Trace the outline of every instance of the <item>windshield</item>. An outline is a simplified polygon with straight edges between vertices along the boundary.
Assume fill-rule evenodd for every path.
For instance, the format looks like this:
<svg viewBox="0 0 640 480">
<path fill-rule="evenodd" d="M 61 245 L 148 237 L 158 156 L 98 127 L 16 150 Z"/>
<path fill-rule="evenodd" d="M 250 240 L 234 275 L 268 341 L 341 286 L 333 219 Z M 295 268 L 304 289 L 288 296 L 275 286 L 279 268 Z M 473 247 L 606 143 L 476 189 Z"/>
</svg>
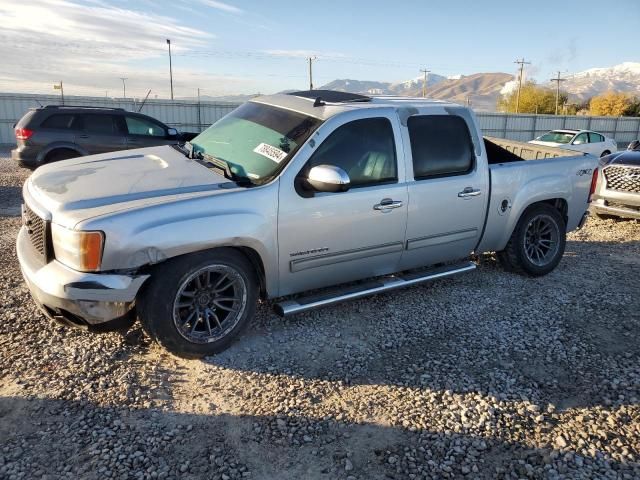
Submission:
<svg viewBox="0 0 640 480">
<path fill-rule="evenodd" d="M 227 163 L 232 173 L 240 177 L 247 177 L 252 183 L 259 184 L 267 182 L 284 167 L 300 147 L 322 122 L 318 119 L 299 113 L 253 102 L 247 102 L 214 124 L 191 141 L 195 156 L 200 153 L 214 157 Z"/>
<path fill-rule="evenodd" d="M 571 133 L 555 131 L 552 131 L 545 134 L 538 138 L 539 141 L 551 142 L 563 144 L 568 144 L 574 138 L 575 134 Z"/>
</svg>

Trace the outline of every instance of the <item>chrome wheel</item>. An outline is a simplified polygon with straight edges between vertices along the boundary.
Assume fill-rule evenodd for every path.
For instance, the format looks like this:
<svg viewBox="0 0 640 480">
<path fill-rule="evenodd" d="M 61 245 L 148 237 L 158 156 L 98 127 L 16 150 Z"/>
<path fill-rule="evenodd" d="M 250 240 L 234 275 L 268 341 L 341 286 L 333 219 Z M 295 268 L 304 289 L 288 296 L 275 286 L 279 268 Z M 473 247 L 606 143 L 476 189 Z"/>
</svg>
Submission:
<svg viewBox="0 0 640 480">
<path fill-rule="evenodd" d="M 245 281 L 238 271 L 228 265 L 211 265 L 200 269 L 190 275 L 179 288 L 173 303 L 173 319 L 175 327 L 181 336 L 190 342 L 202 344 L 217 341 L 229 333 L 239 323 L 247 304 L 247 286 Z"/>
<path fill-rule="evenodd" d="M 536 266 L 543 267 L 552 262 L 558 253 L 560 233 L 558 224 L 551 216 L 544 214 L 539 214 L 532 218 L 529 222 L 526 229 L 524 241 L 525 253 L 528 260 Z"/>
</svg>

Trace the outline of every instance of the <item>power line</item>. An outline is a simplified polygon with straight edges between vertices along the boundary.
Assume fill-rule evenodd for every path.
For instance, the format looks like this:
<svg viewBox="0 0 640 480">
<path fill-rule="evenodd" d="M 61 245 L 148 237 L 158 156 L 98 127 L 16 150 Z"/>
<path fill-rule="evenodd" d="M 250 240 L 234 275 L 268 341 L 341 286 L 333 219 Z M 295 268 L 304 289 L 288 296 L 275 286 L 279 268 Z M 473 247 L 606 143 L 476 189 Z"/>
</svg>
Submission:
<svg viewBox="0 0 640 480">
<path fill-rule="evenodd" d="M 522 60 L 517 60 L 513 63 L 519 64 L 520 65 L 519 70 L 520 68 L 519 77 L 519 83 L 517 92 L 516 105 L 516 112 L 514 113 L 519 113 L 519 108 L 520 96 L 522 84 L 524 65 L 527 64 L 531 64 L 531 62 L 526 62 L 523 56 Z"/>
<path fill-rule="evenodd" d="M 425 98 L 426 98 L 427 78 L 427 76 L 430 72 L 430 70 L 425 69 L 421 69 L 420 72 L 422 72 L 424 74 L 424 78 L 422 92 L 422 97 Z"/>
<path fill-rule="evenodd" d="M 556 82 L 556 96 L 555 111 L 555 115 L 558 115 L 559 102 L 560 84 L 562 82 L 567 80 L 565 78 L 561 78 L 561 73 L 559 70 L 557 73 L 557 77 L 549 79 L 551 80 L 549 81 Z"/>
</svg>

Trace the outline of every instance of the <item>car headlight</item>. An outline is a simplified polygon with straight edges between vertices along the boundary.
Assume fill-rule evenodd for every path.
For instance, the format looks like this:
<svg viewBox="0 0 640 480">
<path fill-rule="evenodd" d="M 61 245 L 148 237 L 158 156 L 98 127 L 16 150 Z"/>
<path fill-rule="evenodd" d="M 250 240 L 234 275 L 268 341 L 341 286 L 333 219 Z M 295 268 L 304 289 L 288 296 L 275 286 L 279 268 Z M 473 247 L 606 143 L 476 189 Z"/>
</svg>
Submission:
<svg viewBox="0 0 640 480">
<path fill-rule="evenodd" d="M 100 231 L 81 231 L 71 230 L 55 224 L 51 224 L 51 230 L 55 259 L 71 268 L 81 271 L 96 271 L 100 268 L 103 250 L 104 240 L 104 234 Z"/>
</svg>

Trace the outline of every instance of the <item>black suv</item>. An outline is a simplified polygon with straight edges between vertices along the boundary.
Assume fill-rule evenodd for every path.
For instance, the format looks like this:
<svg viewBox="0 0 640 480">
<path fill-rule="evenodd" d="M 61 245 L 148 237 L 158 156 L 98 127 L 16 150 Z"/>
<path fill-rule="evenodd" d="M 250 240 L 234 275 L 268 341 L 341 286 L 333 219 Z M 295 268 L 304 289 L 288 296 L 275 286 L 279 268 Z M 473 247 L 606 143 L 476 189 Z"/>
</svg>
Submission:
<svg viewBox="0 0 640 480">
<path fill-rule="evenodd" d="M 176 130 L 149 116 L 116 108 L 79 107 L 75 106 L 47 106 L 29 110 L 15 125 L 17 148 L 11 151 L 12 158 L 24 167 L 35 168 L 43 164 L 75 157 L 121 150 L 180 143 L 193 138 L 196 134 L 180 133 Z"/>
</svg>

